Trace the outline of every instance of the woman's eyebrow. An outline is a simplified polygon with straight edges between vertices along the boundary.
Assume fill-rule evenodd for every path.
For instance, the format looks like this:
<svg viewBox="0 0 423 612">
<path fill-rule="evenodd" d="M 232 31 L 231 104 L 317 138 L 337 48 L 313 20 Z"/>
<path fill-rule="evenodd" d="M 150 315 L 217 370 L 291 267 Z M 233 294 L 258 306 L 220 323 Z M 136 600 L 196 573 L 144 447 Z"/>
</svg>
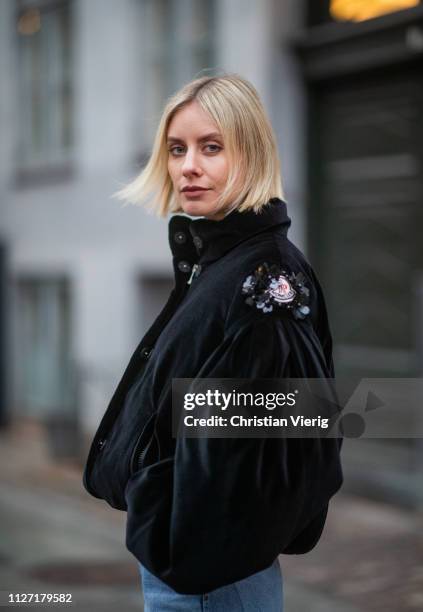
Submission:
<svg viewBox="0 0 423 612">
<path fill-rule="evenodd" d="M 217 132 L 212 132 L 203 136 L 198 139 L 198 142 L 202 142 L 206 140 L 213 139 L 221 139 L 221 135 Z M 168 137 L 167 140 L 168 143 L 173 142 L 183 142 L 183 140 L 175 137 Z"/>
</svg>

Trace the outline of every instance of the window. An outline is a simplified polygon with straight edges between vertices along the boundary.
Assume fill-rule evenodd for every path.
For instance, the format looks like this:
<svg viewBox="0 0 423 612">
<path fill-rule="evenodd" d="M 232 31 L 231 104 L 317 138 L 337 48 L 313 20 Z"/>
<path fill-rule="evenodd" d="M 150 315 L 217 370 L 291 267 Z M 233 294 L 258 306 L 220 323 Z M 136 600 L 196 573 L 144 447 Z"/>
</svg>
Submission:
<svg viewBox="0 0 423 612">
<path fill-rule="evenodd" d="M 68 161 L 72 145 L 72 94 L 71 71 L 71 2 L 63 0 L 41 1 L 17 0 L 16 31 L 18 46 L 19 135 L 18 150 L 18 167 L 33 169 L 48 166 L 59 166 Z"/>
<path fill-rule="evenodd" d="M 421 0 L 323 0 L 319 3 L 314 0 L 309 0 L 308 5 L 308 17 L 309 25 L 315 25 L 325 22 L 359 22 L 371 19 L 387 14 L 415 7 L 421 4 Z"/>
<path fill-rule="evenodd" d="M 204 74 L 211 74 L 214 67 L 215 9 L 215 0 L 142 0 L 142 23 L 143 29 L 141 62 L 145 69 L 144 87 L 140 93 L 145 109 L 144 115 L 147 119 L 147 125 L 143 125 L 140 131 L 145 137 L 147 146 L 151 144 L 152 138 L 156 128 L 158 117 L 166 98 L 191 79 Z"/>
<path fill-rule="evenodd" d="M 394 12 L 417 6 L 421 2 L 418 0 L 332 0 L 330 4 L 330 13 L 333 19 L 343 21 L 362 21 L 380 16 L 385 14 Z"/>
<path fill-rule="evenodd" d="M 163 275 L 159 273 L 157 274 L 144 274 L 140 275 L 138 284 L 139 290 L 139 306 L 140 318 L 137 323 L 139 328 L 139 335 L 144 335 L 166 303 L 174 286 L 174 278 L 170 275 Z"/>
<path fill-rule="evenodd" d="M 19 413 L 44 418 L 59 414 L 68 416 L 74 409 L 74 385 L 71 356 L 71 341 L 70 288 L 66 279 L 57 278 L 20 278 L 17 283 L 16 356 L 15 370 L 17 384 L 16 395 Z"/>
</svg>

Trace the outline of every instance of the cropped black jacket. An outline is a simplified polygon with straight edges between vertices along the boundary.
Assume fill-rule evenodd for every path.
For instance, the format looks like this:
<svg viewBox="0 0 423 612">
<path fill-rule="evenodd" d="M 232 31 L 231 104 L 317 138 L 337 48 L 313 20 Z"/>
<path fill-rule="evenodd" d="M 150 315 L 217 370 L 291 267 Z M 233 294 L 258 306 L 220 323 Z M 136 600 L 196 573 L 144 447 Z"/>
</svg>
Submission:
<svg viewBox="0 0 423 612">
<path fill-rule="evenodd" d="M 163 309 L 134 352 L 95 434 L 82 478 L 88 493 L 127 513 L 126 546 L 146 568 L 179 593 L 203 593 L 244 578 L 271 565 L 278 554 L 301 554 L 310 551 L 321 537 L 331 499 L 343 482 L 340 458 L 341 439 L 175 438 L 171 436 L 172 378 L 333 378 L 332 343 L 322 289 L 308 261 L 286 236 L 291 222 L 284 201 L 273 197 L 259 213 L 233 211 L 220 221 L 176 215 L 169 220 L 169 239 L 176 283 Z M 264 264 L 279 267 L 288 273 L 302 273 L 309 295 L 306 316 L 296 318 L 292 309 L 281 307 L 269 309 L 245 295 L 246 279 Z"/>
</svg>

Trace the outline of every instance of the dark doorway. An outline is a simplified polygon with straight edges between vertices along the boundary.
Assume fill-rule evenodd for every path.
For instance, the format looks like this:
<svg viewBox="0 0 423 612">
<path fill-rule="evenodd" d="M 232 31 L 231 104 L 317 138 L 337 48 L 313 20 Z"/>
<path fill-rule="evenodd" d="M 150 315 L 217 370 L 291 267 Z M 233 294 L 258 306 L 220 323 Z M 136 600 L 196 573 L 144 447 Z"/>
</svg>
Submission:
<svg viewBox="0 0 423 612">
<path fill-rule="evenodd" d="M 423 157 L 422 136 L 423 84 L 414 70 L 403 69 L 329 82 L 314 89 L 310 128 L 314 142 L 313 150 L 319 154 L 310 162 L 313 169 L 313 185 L 319 190 L 318 209 L 311 205 L 310 246 L 319 266 L 327 290 L 339 373 L 366 376 L 418 376 L 421 366 L 417 340 L 418 308 L 416 301 L 423 268 L 423 251 L 421 240 L 423 233 Z"/>
<path fill-rule="evenodd" d="M 336 375 L 385 378 L 421 376 L 423 367 L 420 341 L 423 303 L 421 299 L 423 283 L 423 145 L 423 86 L 418 66 L 415 64 L 329 79 L 310 85 L 309 133 L 310 137 L 310 226 L 309 237 L 311 254 L 326 290 L 334 340 Z M 350 485 L 356 490 L 414 506 L 421 503 L 418 481 L 421 457 L 418 440 L 395 438 L 388 440 L 359 439 L 345 445 Z"/>
</svg>

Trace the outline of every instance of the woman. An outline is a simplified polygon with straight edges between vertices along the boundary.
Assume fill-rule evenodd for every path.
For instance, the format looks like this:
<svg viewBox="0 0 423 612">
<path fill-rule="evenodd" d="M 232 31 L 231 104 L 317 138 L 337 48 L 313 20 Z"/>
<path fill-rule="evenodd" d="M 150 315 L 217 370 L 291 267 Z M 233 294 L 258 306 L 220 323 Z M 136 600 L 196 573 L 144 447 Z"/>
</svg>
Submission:
<svg viewBox="0 0 423 612">
<path fill-rule="evenodd" d="M 237 75 L 200 78 L 189 83 L 167 102 L 160 122 L 150 160 L 139 176 L 117 195 L 133 203 L 144 202 L 149 193 L 155 195 L 153 209 L 161 216 L 176 212 L 169 220 L 169 242 L 173 257 L 175 285 L 163 309 L 135 351 L 95 435 L 84 472 L 84 485 L 91 494 L 107 501 L 112 507 L 127 511 L 126 545 L 140 563 L 146 610 L 252 610 L 269 612 L 282 610 L 282 579 L 278 562 L 278 554 L 302 554 L 314 548 L 322 533 L 330 499 L 342 485 L 339 439 L 194 438 L 172 436 L 172 378 L 237 378 L 241 379 L 333 378 L 332 345 L 322 291 L 310 265 L 286 236 L 290 223 L 283 197 L 277 149 L 273 133 L 257 93 L 251 84 Z"/>
</svg>

